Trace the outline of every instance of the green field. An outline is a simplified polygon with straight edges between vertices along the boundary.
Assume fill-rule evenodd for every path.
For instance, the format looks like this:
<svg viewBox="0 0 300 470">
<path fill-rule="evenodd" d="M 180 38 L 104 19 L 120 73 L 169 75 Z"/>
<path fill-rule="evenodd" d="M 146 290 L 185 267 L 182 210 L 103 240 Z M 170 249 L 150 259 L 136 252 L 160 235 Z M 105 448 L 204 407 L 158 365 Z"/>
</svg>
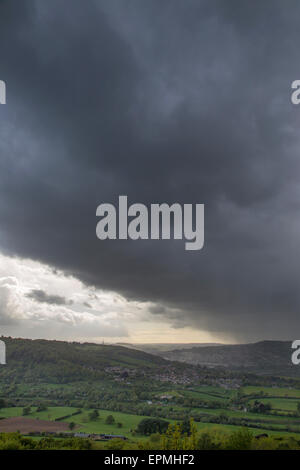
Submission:
<svg viewBox="0 0 300 470">
<path fill-rule="evenodd" d="M 136 430 L 141 420 L 147 418 L 163 419 L 171 423 L 184 422 L 185 433 L 192 417 L 198 429 L 230 434 L 245 427 L 255 436 L 259 434 L 300 437 L 300 378 L 277 376 L 259 376 L 245 372 L 231 372 L 167 361 L 163 358 L 120 346 L 72 343 L 54 341 L 5 338 L 8 352 L 7 367 L 0 369 L 0 417 L 21 416 L 30 406 L 31 412 L 25 416 L 41 420 L 55 420 L 59 418 L 75 424 L 75 431 L 87 433 L 125 435 L 131 443 L 141 439 L 141 445 L 148 446 L 147 437 L 137 435 Z M 100 413 L 99 419 L 93 420 L 90 415 L 95 408 Z M 106 424 L 107 415 L 113 415 L 114 424 Z M 156 432 L 156 424 L 150 421 L 151 431 Z M 81 413 L 70 416 L 79 409 Z M 36 411 L 46 407 L 45 411 Z"/>
<path fill-rule="evenodd" d="M 93 410 L 84 409 L 80 414 L 67 418 L 63 421 L 69 422 L 73 422 L 77 425 L 74 431 L 89 433 L 123 435 L 130 439 L 144 439 L 147 437 L 138 435 L 133 432 L 137 427 L 139 423 L 146 416 L 143 416 L 106 410 L 99 410 L 99 418 L 95 421 L 89 420 L 89 413 Z M 33 406 L 31 413 L 27 416 L 36 419 L 47 420 L 51 420 L 68 415 L 76 411 L 75 407 L 50 407 L 44 411 L 37 412 Z M 231 432 L 242 428 L 242 426 L 238 426 L 227 424 L 221 424 L 201 422 L 196 422 L 197 429 L 202 431 L 206 429 L 221 432 Z M 292 436 L 300 438 L 300 426 L 299 433 L 284 432 L 279 430 L 270 430 L 263 428 L 249 428 L 254 435 L 264 433 L 271 435 L 277 435 Z M 21 407 L 1 408 L 0 417 L 7 418 L 17 416 L 22 416 L 23 409 Z M 229 416 L 239 416 L 243 413 L 225 410 L 211 410 L 203 409 L 203 411 L 209 414 L 217 414 L 221 411 Z M 106 424 L 105 421 L 108 415 L 113 415 L 116 424 Z M 262 417 L 260 415 L 247 413 L 246 415 L 254 419 Z M 272 423 L 272 416 L 265 417 Z M 280 425 L 271 424 L 276 428 L 280 428 Z M 117 423 L 121 423 L 123 427 L 118 427 Z M 170 422 L 174 422 L 174 420 L 167 420 Z M 288 420 L 283 420 L 282 424 Z"/>
<path fill-rule="evenodd" d="M 263 398 L 259 400 L 263 403 L 269 403 L 272 405 L 272 409 L 276 411 L 291 412 L 296 412 L 297 410 L 297 406 L 300 401 L 300 400 L 287 399 L 283 398 Z M 254 402 L 254 400 L 250 400 L 250 404 Z"/>
<path fill-rule="evenodd" d="M 243 388 L 243 392 L 246 394 L 259 394 L 263 392 L 269 396 L 274 397 L 274 396 L 279 397 L 294 397 L 299 399 L 300 401 L 300 389 L 289 388 L 285 387 L 280 388 L 276 387 L 261 387 L 251 386 L 247 386 Z"/>
<path fill-rule="evenodd" d="M 95 421 L 89 421 L 89 413 L 94 410 L 84 410 L 79 414 L 65 419 L 66 422 L 74 422 L 76 425 L 74 432 L 78 431 L 88 433 L 110 434 L 123 435 L 127 437 L 132 437 L 132 431 L 134 431 L 139 423 L 144 417 L 131 414 L 124 413 L 105 410 L 99 410 L 99 418 Z M 70 407 L 50 407 L 45 411 L 37 412 L 36 408 L 32 408 L 32 412 L 27 416 L 30 418 L 45 420 L 54 420 L 57 418 L 65 416 L 76 411 L 76 408 Z M 0 410 L 0 416 L 6 418 L 18 416 L 22 416 L 23 409 L 20 407 L 14 407 L 12 408 L 4 408 Z M 115 420 L 115 424 L 110 425 L 105 423 L 105 421 L 108 415 L 112 415 Z M 117 423 L 122 423 L 122 428 L 118 427 Z"/>
</svg>

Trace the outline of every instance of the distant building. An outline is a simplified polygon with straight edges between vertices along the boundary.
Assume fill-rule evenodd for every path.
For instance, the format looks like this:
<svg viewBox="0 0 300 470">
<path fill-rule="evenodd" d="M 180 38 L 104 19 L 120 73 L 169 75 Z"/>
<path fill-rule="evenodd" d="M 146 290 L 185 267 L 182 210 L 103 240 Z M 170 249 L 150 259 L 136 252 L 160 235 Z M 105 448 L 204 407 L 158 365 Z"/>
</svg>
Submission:
<svg viewBox="0 0 300 470">
<path fill-rule="evenodd" d="M 161 395 L 160 398 L 162 400 L 169 400 L 173 398 L 173 396 L 171 395 Z"/>
<path fill-rule="evenodd" d="M 98 434 L 90 434 L 82 432 L 78 432 L 73 434 L 74 437 L 83 438 L 89 438 L 94 440 L 105 441 L 113 439 L 119 439 L 126 440 L 128 439 L 124 436 L 122 435 L 118 435 Z"/>
<path fill-rule="evenodd" d="M 90 436 L 91 435 L 86 433 L 80 432 L 76 433 L 74 433 L 74 437 L 85 438 L 89 438 Z"/>
</svg>

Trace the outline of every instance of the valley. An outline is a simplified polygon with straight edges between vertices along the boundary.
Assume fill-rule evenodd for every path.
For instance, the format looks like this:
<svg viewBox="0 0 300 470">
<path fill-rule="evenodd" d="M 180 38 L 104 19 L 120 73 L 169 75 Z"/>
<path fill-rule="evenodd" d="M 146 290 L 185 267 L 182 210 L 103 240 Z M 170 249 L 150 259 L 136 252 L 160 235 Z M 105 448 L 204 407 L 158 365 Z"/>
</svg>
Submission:
<svg viewBox="0 0 300 470">
<path fill-rule="evenodd" d="M 209 367 L 182 363 L 127 347 L 84 343 L 71 343 L 55 341 L 4 338 L 7 349 L 7 365 L 0 367 L 0 429 L 1 420 L 14 417 L 23 417 L 26 425 L 26 419 L 48 421 L 62 420 L 70 432 L 122 435 L 132 443 L 146 440 L 146 436 L 138 432 L 139 423 L 144 419 L 157 419 L 172 423 L 183 423 L 193 419 L 198 431 L 213 429 L 225 433 L 247 428 L 255 435 L 266 434 L 270 436 L 292 437 L 300 440 L 300 378 L 275 375 L 257 375 L 245 370 L 227 370 L 223 367 Z M 113 416 L 111 424 L 107 422 L 107 416 Z M 93 410 L 97 410 L 98 416 L 93 418 Z M 75 432 L 68 428 L 71 422 Z M 209 346 L 204 349 L 217 347 Z"/>
</svg>

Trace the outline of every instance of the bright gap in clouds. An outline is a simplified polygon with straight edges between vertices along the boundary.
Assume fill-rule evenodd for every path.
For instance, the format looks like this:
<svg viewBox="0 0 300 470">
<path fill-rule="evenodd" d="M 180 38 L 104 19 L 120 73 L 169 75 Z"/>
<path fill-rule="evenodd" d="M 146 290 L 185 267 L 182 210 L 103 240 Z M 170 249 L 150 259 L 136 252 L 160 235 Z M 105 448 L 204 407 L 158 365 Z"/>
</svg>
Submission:
<svg viewBox="0 0 300 470">
<path fill-rule="evenodd" d="M 0 335 L 17 337 L 100 342 L 138 342 L 143 343 L 152 342 L 209 342 L 217 340 L 210 335 L 184 326 L 180 328 L 174 326 L 158 313 L 154 313 L 158 308 L 150 302 L 139 302 L 129 301 L 117 293 L 105 291 L 85 285 L 77 279 L 67 275 L 48 266 L 32 260 L 8 257 L 0 253 Z"/>
</svg>

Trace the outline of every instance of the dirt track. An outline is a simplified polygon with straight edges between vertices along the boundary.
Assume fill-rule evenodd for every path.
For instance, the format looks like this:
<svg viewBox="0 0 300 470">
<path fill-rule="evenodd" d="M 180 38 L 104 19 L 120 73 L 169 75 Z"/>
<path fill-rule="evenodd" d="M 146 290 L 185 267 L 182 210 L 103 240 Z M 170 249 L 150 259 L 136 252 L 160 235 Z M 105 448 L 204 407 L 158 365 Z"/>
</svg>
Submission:
<svg viewBox="0 0 300 470">
<path fill-rule="evenodd" d="M 22 417 L 13 417 L 0 420 L 0 432 L 13 432 L 20 431 L 21 433 L 38 432 L 46 432 L 44 431 L 53 432 L 61 432 L 69 430 L 68 423 L 64 422 L 59 422 L 42 420 L 38 420 L 30 418 Z"/>
</svg>

